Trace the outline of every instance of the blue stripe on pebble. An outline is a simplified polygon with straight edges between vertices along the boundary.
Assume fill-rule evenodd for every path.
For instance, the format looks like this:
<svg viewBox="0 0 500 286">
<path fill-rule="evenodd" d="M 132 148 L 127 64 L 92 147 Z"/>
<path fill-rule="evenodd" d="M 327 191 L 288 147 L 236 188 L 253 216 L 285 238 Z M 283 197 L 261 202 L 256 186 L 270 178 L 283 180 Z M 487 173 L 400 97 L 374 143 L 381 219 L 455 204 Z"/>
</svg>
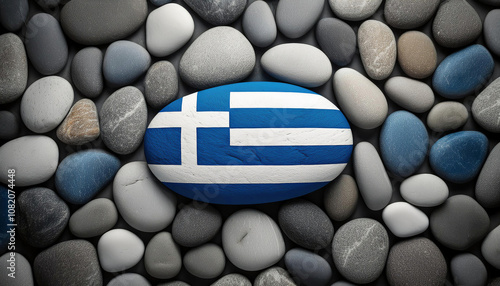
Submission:
<svg viewBox="0 0 500 286">
<path fill-rule="evenodd" d="M 176 128 L 148 128 L 146 131 L 146 135 L 144 141 L 144 151 L 146 159 L 149 164 L 177 165 L 181 165 L 181 128 L 174 127 Z"/>
</svg>

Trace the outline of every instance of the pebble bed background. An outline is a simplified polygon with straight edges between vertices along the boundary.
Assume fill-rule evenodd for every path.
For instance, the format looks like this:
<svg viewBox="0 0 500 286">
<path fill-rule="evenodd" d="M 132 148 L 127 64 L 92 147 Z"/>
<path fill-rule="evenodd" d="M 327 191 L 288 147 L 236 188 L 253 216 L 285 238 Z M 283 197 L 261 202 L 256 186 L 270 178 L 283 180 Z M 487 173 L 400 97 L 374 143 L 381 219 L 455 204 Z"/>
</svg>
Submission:
<svg viewBox="0 0 500 286">
<path fill-rule="evenodd" d="M 448 266 L 447 285 L 453 285 L 453 278 L 450 272 L 450 262 L 453 257 L 464 252 L 471 252 L 482 260 L 488 272 L 488 282 L 497 277 L 494 285 L 499 285 L 500 270 L 493 267 L 484 260 L 481 253 L 481 241 L 463 251 L 452 250 L 435 241 L 429 228 L 418 236 L 430 238 L 438 245 L 446 260 Z M 227 258 L 224 273 L 214 279 L 201 279 L 191 274 L 183 268 L 178 275 L 170 280 L 181 280 L 193 285 L 209 285 L 226 274 L 241 273 L 252 282 L 260 271 L 244 271 L 237 268 Z M 212 26 L 203 20 L 182 1 L 172 1 L 184 7 L 189 11 L 195 22 L 194 34 L 187 44 L 165 59 L 171 62 L 177 70 L 181 56 L 197 37 Z M 57 142 L 59 149 L 59 161 L 69 155 L 82 150 L 93 149 L 102 149 L 111 152 L 100 138 L 81 146 L 66 145 L 58 140 L 55 129 L 46 134 Z M 475 122 L 470 111 L 472 103 L 479 91 L 458 100 L 464 104 L 470 113 L 467 123 L 459 130 L 477 130 L 482 132 L 489 138 L 489 151 L 499 142 L 498 133 L 487 132 Z M 373 211 L 367 208 L 362 198 L 360 197 L 355 211 L 349 219 L 341 222 L 332 221 L 335 232 L 348 221 L 358 218 L 372 218 L 384 224 L 382 218 L 382 211 Z M 150 276 L 145 269 L 143 259 L 138 264 L 125 271 L 117 273 L 102 272 L 104 285 L 119 274 L 126 273 L 139 273 L 145 277 L 154 285 L 165 281 Z M 378 148 L 380 128 L 365 130 L 352 125 L 354 144 L 364 141 L 368 141 Z M 256 65 L 251 74 L 243 81 L 276 81 L 265 73 L 260 64 L 260 58 L 268 48 L 254 47 L 256 55 Z M 319 47 L 315 37 L 314 28 L 299 39 L 290 39 L 279 33 L 272 46 L 284 43 L 305 43 Z M 69 51 L 69 58 L 63 70 L 56 74 L 71 82 L 70 67 L 75 53 L 84 47 L 68 39 Z M 32 266 L 36 255 L 43 249 L 31 247 L 18 237 L 16 244 L 16 250 L 27 258 Z M 474 197 L 475 179 L 471 183 L 459 184 L 447 182 L 451 195 L 463 194 Z M 339 280 L 344 280 L 334 266 L 332 255 L 331 244 L 315 252 L 327 260 L 334 271 L 328 285 Z M 248 207 L 262 211 L 278 222 L 278 211 L 283 204 L 280 202 Z M 128 229 L 137 235 L 146 245 L 155 234 L 138 231 L 129 225 L 120 217 L 114 228 Z M 144 161 L 143 145 L 129 155 L 118 155 L 122 166 L 129 162 Z M 325 84 L 311 89 L 337 104 L 332 88 L 331 77 Z M 43 10 L 40 6 L 30 1 L 28 20 L 34 15 L 42 11 L 51 14 L 58 20 L 60 13 L 60 7 Z M 146 48 L 145 31 L 145 23 L 134 34 L 125 38 Z M 500 224 L 500 212 L 497 206 L 486 210 L 490 219 L 489 232 Z M 93 100 L 99 112 L 105 100 L 117 89 L 105 85 L 103 93 Z M 404 201 L 399 192 L 401 179 L 390 175 L 393 191 L 391 202 Z M 213 205 L 220 212 L 224 220 L 232 214 L 247 206 L 229 206 Z M 467 1 L 477 11 L 483 23 L 486 15 L 493 7 L 473 1 Z M 18 121 L 22 122 L 20 116 L 20 99 L 0 106 L 0 110 L 8 110 L 16 114 Z M 323 189 L 303 197 L 324 209 L 323 204 Z M 459 49 L 443 48 L 434 41 L 438 57 L 438 65 L 447 55 Z M 357 49 L 353 60 L 348 66 L 366 75 Z M 179 80 L 178 97 L 198 91 Z M 42 76 L 30 64 L 27 88 Z M 96 197 L 112 198 L 112 184 L 108 184 Z M 67 228 L 58 239 L 56 243 L 77 238 Z M 428 129 L 430 145 L 447 133 L 442 132 L 434 132 Z M 384 21 L 384 2 L 370 19 Z M 495 63 L 495 69 L 488 83 L 500 76 L 498 57 L 492 53 Z M 432 20 L 416 30 L 424 32 L 432 38 Z M 326 1 L 320 18 L 335 17 Z M 416 173 L 425 173 L 432 172 L 427 158 Z M 404 240 L 393 235 L 386 226 L 391 247 L 397 243 Z M 40 185 L 56 191 L 56 183 L 54 177 Z M 405 75 L 397 62 L 390 77 Z M 373 283 L 377 285 L 388 285 L 385 272 Z M 283 232 L 287 251 L 297 246 Z M 144 75 L 133 83 L 139 90 L 144 91 Z M 402 108 L 389 99 L 389 114 Z M 190 203 L 187 199 L 177 196 L 178 210 L 184 205 Z M 148 123 L 159 110 L 148 106 Z M 24 126 L 22 126 L 18 136 L 35 134 Z M 352 159 L 343 173 L 354 175 Z M 348 22 L 356 32 L 363 21 Z M 405 30 L 391 28 L 397 40 Z M 231 26 L 241 31 L 241 16 Z M 212 242 L 221 245 L 221 232 L 219 231 Z M 88 239 L 96 248 L 100 237 L 93 237 Z M 386 80 L 374 81 L 380 89 L 384 91 L 384 84 Z M 84 97 L 74 87 L 75 97 L 74 102 Z M 278 1 L 266 1 L 275 12 Z M 416 115 L 425 123 L 429 112 Z M 69 204 L 71 215 L 81 206 Z M 485 45 L 482 33 L 474 43 Z M 435 208 L 420 208 L 429 216 Z M 436 103 L 446 100 L 436 93 Z M 157 7 L 148 2 L 149 13 Z M 23 36 L 26 31 L 24 27 L 16 33 Z M 26 188 L 16 187 L 18 196 Z M 277 265 L 286 269 L 283 258 Z M 180 247 L 183 255 L 190 249 L 186 247 Z M 431 86 L 431 77 L 422 80 Z M 165 230 L 171 233 L 173 225 L 169 225 Z M 0 35 L 8 32 L 0 26 Z M 291 274 L 298 281 L 304 277 Z M 108 45 L 98 46 L 104 52 Z M 152 58 L 153 62 L 163 58 Z M 427 276 L 420 272 L 420 278 Z M 334 72 L 339 68 L 333 65 Z M 247 7 L 253 2 L 248 0 Z M 1 146 L 7 141 L 0 141 Z M 1 276 L 0 281 L 7 281 Z"/>
</svg>

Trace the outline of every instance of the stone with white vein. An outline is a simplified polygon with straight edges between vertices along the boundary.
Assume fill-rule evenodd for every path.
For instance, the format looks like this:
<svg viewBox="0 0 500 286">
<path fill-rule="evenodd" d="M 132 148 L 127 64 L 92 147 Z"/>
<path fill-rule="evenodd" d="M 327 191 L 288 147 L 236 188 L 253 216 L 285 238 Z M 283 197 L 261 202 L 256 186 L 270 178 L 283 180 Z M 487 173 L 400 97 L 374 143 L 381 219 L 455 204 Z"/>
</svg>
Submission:
<svg viewBox="0 0 500 286">
<path fill-rule="evenodd" d="M 361 24 L 358 30 L 358 45 L 361 58 L 364 68 L 370 78 L 377 80 L 382 80 L 388 77 L 392 72 L 394 68 L 396 60 L 397 52 L 395 36 L 390 28 L 382 22 L 374 20 L 367 20 Z"/>
</svg>

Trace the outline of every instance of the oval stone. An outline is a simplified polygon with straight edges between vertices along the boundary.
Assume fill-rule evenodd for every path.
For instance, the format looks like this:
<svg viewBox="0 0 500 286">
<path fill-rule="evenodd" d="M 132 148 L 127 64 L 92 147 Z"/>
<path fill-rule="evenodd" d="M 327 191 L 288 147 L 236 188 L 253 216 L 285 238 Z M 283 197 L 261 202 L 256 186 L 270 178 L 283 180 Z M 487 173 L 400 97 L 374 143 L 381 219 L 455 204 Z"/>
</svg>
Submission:
<svg viewBox="0 0 500 286">
<path fill-rule="evenodd" d="M 361 24 L 358 30 L 358 44 L 360 56 L 365 70 L 369 77 L 376 80 L 382 80 L 388 77 L 392 72 L 395 66 L 397 53 L 396 42 L 393 32 L 387 25 L 382 22 L 375 20 L 367 20 Z"/>
<path fill-rule="evenodd" d="M 485 285 L 488 277 L 487 269 L 483 263 L 478 257 L 473 254 L 469 253 L 465 253 L 454 256 L 450 263 L 451 272 L 455 285 L 461 285 L 480 286 Z M 500 241 L 498 241 L 496 245 L 500 245 Z M 488 253 L 494 253 L 493 251 Z M 489 255 L 487 254 L 482 256 Z"/>
<path fill-rule="evenodd" d="M 429 21 L 437 9 L 441 1 L 439 0 L 415 1 L 388 0 L 385 2 L 384 15 L 386 22 L 393 27 L 400 29 L 412 29 L 423 25 Z"/>
<path fill-rule="evenodd" d="M 401 177 L 407 177 L 416 172 L 426 158 L 429 142 L 429 137 L 425 126 L 418 117 L 407 111 L 397 111 L 389 115 L 382 127 L 380 135 L 380 146 L 381 156 L 387 169 L 395 175 Z"/>
<path fill-rule="evenodd" d="M 346 66 L 351 62 L 356 52 L 356 35 L 353 29 L 346 23 L 338 19 L 332 18 L 323 18 L 318 23 L 316 27 L 316 38 L 320 47 L 323 51 L 334 64 L 338 66 Z"/>
<path fill-rule="evenodd" d="M 433 207 L 441 204 L 448 198 L 449 192 L 447 184 L 439 177 L 433 174 L 418 174 L 408 178 L 401 183 L 400 190 L 402 197 L 411 204 L 422 207 Z"/>
<path fill-rule="evenodd" d="M 98 138 L 100 131 L 97 109 L 93 101 L 89 99 L 81 99 L 73 105 L 65 119 L 59 126 L 56 134 L 58 139 L 64 143 L 70 145 L 82 145 Z"/>
<path fill-rule="evenodd" d="M 477 200 L 483 207 L 490 208 L 494 208 L 500 206 L 500 144 L 497 144 L 491 151 L 487 158 L 485 163 L 482 168 L 476 183 L 475 192 L 475 196 Z"/>
<path fill-rule="evenodd" d="M 489 132 L 500 133 L 500 78 L 497 78 L 491 83 L 474 99 L 471 110 L 473 116 L 475 120 L 478 124 Z"/>
<path fill-rule="evenodd" d="M 318 254 L 301 248 L 293 248 L 287 252 L 284 258 L 285 264 L 291 275 L 300 281 L 300 285 L 314 286 L 317 285 L 327 285 L 332 275 L 332 269 L 329 263 L 322 257 Z"/>
<path fill-rule="evenodd" d="M 3 124 L 2 129 L 0 129 L 0 140 L 8 141 L 17 138 L 19 135 L 20 127 L 20 123 L 17 117 L 14 113 L 11 112 L 6 110 L 2 110 L 1 112 L 0 110 L 0 120 Z"/>
<path fill-rule="evenodd" d="M 367 0 L 363 1 L 341 0 L 328 0 L 330 6 L 335 15 L 339 18 L 344 20 L 353 21 L 358 21 L 366 19 L 373 15 L 377 10 L 381 4 L 383 0 Z"/>
<path fill-rule="evenodd" d="M 453 99 L 459 99 L 477 90 L 491 77 L 494 67 L 494 61 L 491 55 L 484 46 L 475 44 L 449 55 L 439 64 L 433 76 L 433 88 L 441 95 L 446 98 Z"/>
<path fill-rule="evenodd" d="M 423 82 L 416 80 L 400 76 L 395 76 L 387 80 L 384 87 L 386 93 L 389 98 L 402 107 L 414 113 L 422 113 L 428 111 L 433 106 L 435 99 L 434 94 L 430 86 Z"/>
<path fill-rule="evenodd" d="M 118 220 L 118 213 L 114 203 L 110 199 L 104 198 L 98 198 L 87 203 L 72 214 L 69 221 L 69 228 L 72 234 L 81 238 L 87 238 L 101 235 L 108 231 L 115 225 Z"/>
<path fill-rule="evenodd" d="M 317 87 L 322 85 L 328 81 L 332 74 L 332 66 L 327 56 L 319 49 L 311 45 L 300 43 L 288 43 L 273 47 L 264 53 L 261 58 L 261 64 L 263 69 L 269 74 L 279 80 L 307 87 Z"/>
<path fill-rule="evenodd" d="M 429 220 L 425 213 L 424 213 L 415 207 L 405 202 L 396 202 L 387 206 L 382 213 L 382 217 L 384 222 L 389 229 L 395 236 L 403 238 L 413 236 L 419 234 L 423 232 L 428 228 L 429 224 Z"/>
<path fill-rule="evenodd" d="M 333 78 L 333 88 L 338 104 L 352 124 L 364 129 L 372 129 L 381 125 L 386 118 L 388 111 L 388 103 L 382 91 L 371 81 L 356 70 L 349 68 L 343 68 L 336 71 Z"/>
<path fill-rule="evenodd" d="M 151 276 L 161 279 L 169 279 L 177 275 L 181 269 L 182 265 L 182 260 L 180 248 L 174 241 L 171 234 L 168 232 L 162 231 L 153 236 L 147 245 L 144 257 L 144 262 L 146 270 Z"/>
<path fill-rule="evenodd" d="M 22 95 L 26 87 L 28 78 L 28 63 L 24 44 L 18 36 L 12 33 L 7 33 L 0 36 L 0 61 L 3 63 L 0 66 L 0 105 L 14 101 Z"/>
<path fill-rule="evenodd" d="M 80 44 L 87 45 L 98 45 L 107 44 L 120 39 L 127 37 L 140 27 L 145 21 L 148 14 L 147 0 L 123 0 L 119 2 L 112 0 L 106 0 L 90 2 L 86 0 L 74 0 L 69 2 L 62 8 L 60 17 L 62 27 L 67 35 L 74 41 Z"/>
<path fill-rule="evenodd" d="M 151 62 L 151 58 L 147 50 L 138 44 L 130 41 L 120 40 L 122 41 L 117 41 L 109 45 L 104 56 L 102 69 L 104 77 L 109 84 L 114 87 L 121 87 L 132 83 L 144 73 L 148 70 Z"/>
<path fill-rule="evenodd" d="M 430 165 L 437 175 L 446 180 L 456 183 L 464 183 L 472 180 L 477 176 L 486 158 L 488 151 L 488 138 L 482 133 L 475 131 L 461 131 L 444 136 L 437 141 L 431 148 L 429 156 Z"/>
<path fill-rule="evenodd" d="M 168 61 L 158 61 L 150 67 L 145 77 L 144 84 L 144 92 L 145 98 L 149 106 L 159 109 L 164 107 L 175 99 L 176 99 L 179 87 L 179 84 L 177 72 L 173 64 Z"/>
<path fill-rule="evenodd" d="M 462 103 L 454 101 L 445 101 L 437 104 L 432 108 L 428 114 L 427 119 L 427 126 L 432 130 L 436 132 L 444 132 L 454 130 L 459 128 L 465 124 L 469 118 L 469 114 L 467 109 Z"/>
<path fill-rule="evenodd" d="M 319 18 L 323 10 L 324 4 L 324 0 L 311 0 L 307 1 L 297 0 L 282 0 L 278 2 L 276 10 L 276 20 L 278 28 L 286 37 L 293 39 L 299 38 L 307 33 L 312 28 Z"/>
<path fill-rule="evenodd" d="M 433 42 L 426 34 L 418 31 L 409 31 L 400 36 L 397 43 L 398 62 L 405 73 L 411 77 L 421 79 L 432 75 L 437 65 L 437 52 Z M 421 3 L 420 2 L 407 2 L 410 3 Z"/>
<path fill-rule="evenodd" d="M 276 38 L 277 34 L 277 28 L 273 13 L 269 5 L 264 1 L 255 1 L 246 9 L 242 19 L 242 27 L 245 34 L 249 41 L 254 45 L 258 47 L 266 47 L 272 44 Z"/>
<path fill-rule="evenodd" d="M 213 88 L 185 96 L 173 102 L 160 111 L 150 124 L 145 134 L 144 145 L 146 159 L 154 175 L 170 189 L 192 199 L 221 204 L 256 204 L 284 200 L 307 194 L 322 187 L 339 175 L 349 160 L 352 149 L 352 134 L 345 117 L 330 101 L 318 94 L 300 87 L 282 83 L 262 82 L 247 82 Z"/>
<path fill-rule="evenodd" d="M 88 47 L 82 49 L 74 55 L 71 65 L 71 77 L 74 85 L 82 94 L 90 98 L 95 98 L 100 95 L 104 87 L 104 83 L 102 71 L 103 58 L 103 54 L 101 50 L 95 47 Z"/>
<path fill-rule="evenodd" d="M 496 9 L 489 12 L 484 20 L 484 36 L 485 42 L 490 51 L 497 55 L 500 55 L 500 38 L 498 35 L 500 31 L 500 9 Z"/>
<path fill-rule="evenodd" d="M 220 275 L 224 271 L 226 260 L 224 252 L 220 246 L 216 244 L 212 243 L 207 243 L 207 244 L 191 249 L 184 255 L 183 260 L 183 264 L 187 271 L 191 274 L 197 277 L 205 279 L 211 279 L 216 277 Z"/>
<path fill-rule="evenodd" d="M 359 194 L 356 182 L 352 176 L 345 174 L 343 174 L 338 177 L 330 184 L 326 188 L 323 199 L 325 211 L 332 220 L 337 221 L 343 221 L 349 218 L 354 212 L 358 202 Z"/>
<path fill-rule="evenodd" d="M 141 275 L 136 273 L 125 273 L 114 277 L 114 278 L 110 280 L 108 284 L 105 286 L 126 286 L 124 285 L 130 286 L 134 285 L 135 286 L 151 286 L 151 285 L 148 280 Z"/>
<path fill-rule="evenodd" d="M 488 234 L 484 240 L 481 247 L 481 252 L 486 261 L 490 264 L 497 269 L 500 269 L 500 258 L 498 254 L 500 251 L 500 224 Z"/>
</svg>

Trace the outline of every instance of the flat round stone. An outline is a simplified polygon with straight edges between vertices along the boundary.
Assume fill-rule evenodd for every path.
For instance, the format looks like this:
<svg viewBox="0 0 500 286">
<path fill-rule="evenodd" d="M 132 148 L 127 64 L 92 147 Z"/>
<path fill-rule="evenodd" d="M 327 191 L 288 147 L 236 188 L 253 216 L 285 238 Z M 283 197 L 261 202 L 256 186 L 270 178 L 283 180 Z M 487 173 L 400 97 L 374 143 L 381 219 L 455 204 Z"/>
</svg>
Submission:
<svg viewBox="0 0 500 286">
<path fill-rule="evenodd" d="M 471 110 L 475 121 L 482 127 L 488 131 L 496 133 L 500 133 L 500 123 L 499 119 L 500 106 L 498 103 L 500 100 L 500 79 L 498 78 L 492 82 L 474 99 Z"/>
<path fill-rule="evenodd" d="M 338 19 L 332 18 L 323 18 L 318 23 L 316 27 L 316 38 L 320 47 L 330 60 L 334 64 L 341 67 L 349 64 L 352 60 L 356 52 L 356 35 L 353 29 L 346 23 Z"/>
<path fill-rule="evenodd" d="M 263 1 L 255 1 L 248 6 L 243 15 L 242 22 L 242 27 L 245 35 L 252 44 L 258 47 L 266 47 L 270 45 L 275 41 L 277 34 L 277 28 L 273 13 L 269 5 Z"/>
<path fill-rule="evenodd" d="M 493 72 L 494 66 L 494 62 L 492 56 L 484 46 L 475 44 L 447 56 L 438 66 L 433 76 L 433 89 L 445 98 L 454 99 L 459 99 L 479 89 L 483 84 L 489 80 Z"/>
<path fill-rule="evenodd" d="M 276 20 L 278 29 L 287 37 L 293 39 L 299 38 L 307 33 L 317 22 L 323 10 L 324 4 L 324 0 L 311 0 L 307 1 L 295 0 L 283 0 L 278 2 L 276 10 Z"/>
<path fill-rule="evenodd" d="M 224 251 L 228 259 L 237 267 L 243 270 L 250 271 L 256 271 L 264 269 L 276 263 L 282 258 L 285 253 L 285 244 L 280 229 L 274 220 L 264 213 L 253 209 L 243 209 L 234 213 L 226 219 L 222 231 L 222 243 Z"/>
<path fill-rule="evenodd" d="M 147 103 L 150 106 L 157 109 L 161 109 L 173 101 L 177 97 L 179 86 L 179 82 L 177 72 L 173 64 L 168 61 L 158 61 L 151 66 L 147 72 L 144 82 L 144 87 L 145 91 L 144 95 Z"/>
<path fill-rule="evenodd" d="M 500 53 L 500 38 L 498 35 L 500 31 L 500 9 L 490 10 L 486 16 L 484 20 L 484 37 L 486 45 L 490 51 L 498 56 Z"/>
<path fill-rule="evenodd" d="M 346 174 L 342 174 L 329 184 L 326 188 L 323 199 L 325 211 L 332 220 L 337 221 L 343 221 L 349 218 L 354 212 L 357 205 L 359 194 L 356 182 L 352 176 Z"/>
<path fill-rule="evenodd" d="M 358 30 L 358 44 L 360 56 L 365 70 L 369 77 L 376 80 L 382 80 L 388 77 L 392 72 L 395 66 L 397 53 L 396 42 L 393 32 L 387 25 L 382 22 L 375 20 L 367 20 L 361 24 Z"/>
<path fill-rule="evenodd" d="M 500 257 L 497 256 L 500 251 L 500 226 L 498 226 L 489 233 L 484 240 L 481 247 L 481 252 L 486 261 L 491 265 L 497 269 L 500 269 Z"/>
<path fill-rule="evenodd" d="M 28 0 L 21 0 L 17 1 L 0 1 L 0 22 L 5 29 L 12 32 L 19 30 L 23 26 L 26 21 L 29 11 L 29 7 Z"/>
<path fill-rule="evenodd" d="M 406 179 L 401 183 L 400 190 L 402 197 L 411 204 L 421 207 L 435 207 L 445 202 L 449 194 L 449 190 L 447 184 L 439 177 L 433 174 L 417 174 Z"/>
<path fill-rule="evenodd" d="M 14 101 L 22 95 L 26 87 L 28 78 L 28 63 L 24 44 L 18 36 L 12 33 L 8 33 L 0 35 L 0 61 L 3 63 L 0 66 L 0 105 Z M 11 1 L 2 1 L 2 3 L 10 3 Z M 0 17 L 1 20 L 4 17 Z M 15 3 L 16 1 L 11 2 Z"/>
<path fill-rule="evenodd" d="M 26 51 L 31 63 L 37 71 L 43 75 L 52 75 L 58 73 L 65 67 L 68 57 L 68 46 L 59 22 L 52 15 L 44 13 L 40 13 L 33 16 L 26 25 L 26 32 L 25 41 Z"/>
<path fill-rule="evenodd" d="M 475 190 L 475 195 L 476 199 L 483 207 L 490 208 L 494 208 L 500 206 L 500 191 L 499 193 L 500 185 L 500 144 L 497 144 L 491 151 L 488 156 L 485 163 L 480 171 L 479 176 L 476 183 Z"/>
<path fill-rule="evenodd" d="M 344 20 L 353 21 L 359 21 L 364 20 L 372 16 L 377 10 L 381 4 L 383 0 L 373 0 L 357 1 L 355 2 L 351 0 L 328 0 L 329 4 L 332 10 L 337 17 Z"/>
<path fill-rule="evenodd" d="M 478 286 L 485 285 L 488 277 L 487 269 L 483 263 L 479 258 L 474 255 L 470 253 L 463 253 L 453 257 L 450 263 L 450 268 L 453 279 L 456 285 L 465 285 Z"/>
<path fill-rule="evenodd" d="M 77 52 L 73 58 L 71 65 L 71 77 L 74 85 L 84 96 L 91 98 L 96 98 L 101 94 L 104 87 L 104 81 L 102 72 L 103 58 L 103 54 L 101 50 L 95 47 L 86 47 Z"/>
<path fill-rule="evenodd" d="M 149 242 L 145 250 L 144 261 L 145 267 L 148 274 L 156 278 L 163 279 L 169 279 L 175 276 L 180 272 L 182 265 L 182 260 L 180 248 L 174 241 L 171 234 L 167 232 L 158 232 Z"/>
<path fill-rule="evenodd" d="M 184 196 L 201 201 L 220 204 L 254 204 L 285 200 L 307 194 L 322 187 L 341 173 L 349 159 L 352 149 L 352 135 L 347 121 L 341 112 L 325 97 L 303 88 L 283 83 L 263 82 L 247 82 L 207 89 L 181 98 L 173 102 L 160 111 L 151 122 L 146 132 L 144 144 L 145 157 L 153 174 L 170 189 Z M 285 120 L 281 114 L 287 114 Z"/>
<path fill-rule="evenodd" d="M 179 244 L 186 247 L 195 247 L 208 242 L 218 233 L 222 225 L 222 217 L 219 211 L 210 205 L 193 202 L 193 203 L 185 205 L 176 215 L 172 225 L 172 234 L 175 241 Z"/>
<path fill-rule="evenodd" d="M 144 255 L 144 244 L 138 236 L 128 230 L 122 229 L 112 229 L 101 236 L 98 242 L 97 247 L 100 265 L 104 271 L 111 272 L 119 272 L 130 268 L 138 263 Z"/>
<path fill-rule="evenodd" d="M 118 220 L 118 214 L 114 202 L 106 198 L 98 198 L 87 203 L 72 214 L 69 221 L 69 228 L 72 234 L 81 238 L 86 238 L 98 236 L 103 234 L 112 228 Z"/>
<path fill-rule="evenodd" d="M 220 26 L 209 29 L 202 34 L 190 45 L 181 58 L 179 64 L 179 71 L 181 79 L 186 83 L 191 86 L 198 89 L 202 89 L 240 81 L 248 76 L 254 68 L 256 59 L 254 50 L 251 44 L 240 31 L 228 26 Z M 206 3 L 202 0 L 201 3 Z"/>
<path fill-rule="evenodd" d="M 427 111 L 432 108 L 435 100 L 434 94 L 430 86 L 423 82 L 405 77 L 399 76 L 392 77 L 386 81 L 384 88 L 386 95 L 393 101 L 402 107 L 414 113 L 422 113 Z"/>
<path fill-rule="evenodd" d="M 291 275 L 295 277 L 304 285 L 326 285 L 330 280 L 332 276 L 332 269 L 328 262 L 321 256 L 313 252 L 299 248 L 294 248 L 285 253 L 285 264 Z M 314 265 L 314 267 L 309 267 L 309 265 Z"/>
<path fill-rule="evenodd" d="M 488 232 L 490 220 L 485 210 L 471 197 L 464 195 L 456 195 L 447 199 L 445 203 L 440 206 L 433 211 L 430 217 L 430 228 L 437 241 L 446 247 L 456 250 L 465 250 L 481 240 Z"/>
<path fill-rule="evenodd" d="M 323 85 L 331 78 L 332 72 L 332 66 L 327 56 L 319 49 L 311 45 L 299 43 L 287 43 L 275 46 L 265 52 L 261 58 L 261 65 L 264 70 L 273 77 L 283 81 L 307 87 L 317 87 Z"/>
<path fill-rule="evenodd" d="M 0 266 L 2 270 L 0 278 L 0 282 L 2 285 L 19 286 L 34 286 L 34 281 L 31 266 L 29 262 L 21 253 L 8 251 L 4 253 L 0 258 Z M 14 261 L 15 267 L 11 266 L 12 261 Z M 13 268 L 15 270 L 12 272 Z"/>
<path fill-rule="evenodd" d="M 138 44 L 130 41 L 120 40 L 122 41 L 117 41 L 109 45 L 104 56 L 102 69 L 104 77 L 108 83 L 114 87 L 121 87 L 132 83 L 148 70 L 151 62 L 151 58 L 147 50 Z"/>
<path fill-rule="evenodd" d="M 97 109 L 93 101 L 88 99 L 81 99 L 73 105 L 66 117 L 57 129 L 57 138 L 67 145 L 82 145 L 98 138 L 100 134 L 100 130 Z"/>
<path fill-rule="evenodd" d="M 184 2 L 197 14 L 204 20 L 212 25 L 217 26 L 221 26 L 228 25 L 234 22 L 244 11 L 248 0 L 185 0 Z"/>
<path fill-rule="evenodd" d="M 398 237 L 409 237 L 417 235 L 423 232 L 428 228 L 429 224 L 429 220 L 425 213 L 424 213 L 415 207 L 405 202 L 397 202 L 390 204 L 383 210 L 382 215 L 383 220 L 385 224 L 394 235 Z"/>
<path fill-rule="evenodd" d="M 417 31 L 408 31 L 400 36 L 397 43 L 397 52 L 398 62 L 403 70 L 408 76 L 419 79 L 422 79 L 432 75 L 437 65 L 437 54 L 436 49 L 431 39 L 424 33 Z M 410 3 L 424 3 L 423 2 L 407 2 Z"/>
<path fill-rule="evenodd" d="M 112 0 L 105 0 L 91 3 L 85 0 L 76 0 L 68 2 L 62 9 L 60 17 L 61 21 L 61 25 L 66 35 L 74 41 L 83 45 L 98 45 L 107 44 L 126 37 L 130 35 L 144 23 L 148 14 L 147 0 L 126 0 L 119 2 Z"/>
<path fill-rule="evenodd" d="M 333 80 L 333 89 L 339 106 L 351 123 L 363 129 L 372 129 L 380 126 L 385 121 L 388 111 L 388 105 L 386 99 L 380 88 L 356 70 L 349 68 L 341 68 L 334 73 Z"/>
<path fill-rule="evenodd" d="M 469 117 L 469 114 L 467 109 L 462 103 L 454 101 L 445 101 L 437 104 L 431 109 L 427 116 L 427 126 L 432 130 L 436 132 L 444 132 L 448 131 L 455 130 L 463 126 L 467 121 Z"/>
<path fill-rule="evenodd" d="M 390 26 L 400 29 L 413 29 L 421 26 L 429 21 L 436 11 L 441 1 L 440 0 L 420 1 L 387 0 L 385 3 L 384 12 L 384 18 Z"/>
<path fill-rule="evenodd" d="M 461 131 L 444 136 L 436 141 L 430 150 L 429 157 L 430 165 L 437 175 L 446 180 L 456 183 L 464 183 L 472 180 L 477 176 L 486 158 L 488 151 L 488 138 L 483 134 L 476 131 Z"/>
<path fill-rule="evenodd" d="M 54 129 L 62 122 L 73 104 L 74 94 L 71 84 L 64 78 L 57 76 L 48 76 L 40 79 L 31 84 L 25 92 L 22 98 L 20 110 L 22 120 L 26 126 L 32 131 L 38 133 L 45 133 Z"/>
<path fill-rule="evenodd" d="M 220 246 L 212 243 L 210 243 L 191 249 L 184 255 L 183 260 L 183 264 L 187 271 L 193 275 L 200 278 L 206 279 L 210 279 L 214 278 L 218 276 L 224 271 L 225 265 L 225 258 L 224 253 Z"/>
<path fill-rule="evenodd" d="M 268 285 L 285 286 L 296 286 L 296 284 L 292 278 L 291 278 L 289 273 L 284 269 L 278 266 L 277 266 L 266 269 L 267 270 L 263 271 L 255 278 L 254 282 L 254 286 L 264 286 Z"/>
</svg>

